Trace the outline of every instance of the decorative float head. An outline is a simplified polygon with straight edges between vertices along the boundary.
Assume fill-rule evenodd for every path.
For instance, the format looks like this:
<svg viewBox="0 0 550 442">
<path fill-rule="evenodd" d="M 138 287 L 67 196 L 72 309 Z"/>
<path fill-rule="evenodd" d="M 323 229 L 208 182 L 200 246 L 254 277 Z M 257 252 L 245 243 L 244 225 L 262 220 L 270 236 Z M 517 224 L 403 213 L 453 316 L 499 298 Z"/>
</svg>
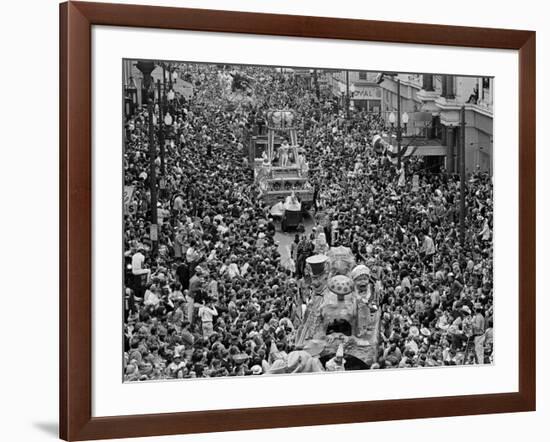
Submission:
<svg viewBox="0 0 550 442">
<path fill-rule="evenodd" d="M 370 270 L 367 266 L 360 264 L 362 265 L 358 265 L 351 271 L 350 276 L 354 283 L 357 289 L 358 293 L 366 293 L 370 282 Z"/>
</svg>

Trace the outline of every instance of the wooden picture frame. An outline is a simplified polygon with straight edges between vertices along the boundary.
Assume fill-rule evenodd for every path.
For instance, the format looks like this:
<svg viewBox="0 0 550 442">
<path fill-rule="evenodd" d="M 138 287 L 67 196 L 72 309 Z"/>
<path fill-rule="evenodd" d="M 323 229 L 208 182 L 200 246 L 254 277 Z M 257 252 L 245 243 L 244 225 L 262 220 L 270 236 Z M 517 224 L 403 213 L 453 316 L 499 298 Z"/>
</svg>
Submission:
<svg viewBox="0 0 550 442">
<path fill-rule="evenodd" d="M 535 331 L 536 327 L 535 302 L 536 237 L 535 228 L 535 32 L 525 31 L 313 17 L 96 3 L 67 2 L 60 5 L 60 437 L 66 440 L 114 438 L 330 424 L 527 411 L 535 411 Z M 119 26 L 356 40 L 383 42 L 507 49 L 519 51 L 519 296 L 519 392 L 463 396 L 258 408 L 124 416 L 92 417 L 92 240 L 91 45 L 91 30 L 93 25 Z"/>
</svg>

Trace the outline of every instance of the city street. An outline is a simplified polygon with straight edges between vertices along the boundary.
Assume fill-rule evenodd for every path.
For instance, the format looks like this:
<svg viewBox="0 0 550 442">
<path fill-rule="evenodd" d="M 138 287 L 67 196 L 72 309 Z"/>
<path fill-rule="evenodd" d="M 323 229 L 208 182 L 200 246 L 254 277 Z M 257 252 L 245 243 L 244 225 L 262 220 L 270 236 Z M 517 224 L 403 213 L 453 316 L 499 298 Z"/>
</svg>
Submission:
<svg viewBox="0 0 550 442">
<path fill-rule="evenodd" d="M 281 262 L 287 262 L 290 256 L 289 256 L 291 245 L 295 238 L 296 232 L 292 231 L 288 232 L 283 232 L 281 229 L 280 222 L 277 222 L 277 230 L 274 237 L 274 241 L 276 242 L 278 247 L 278 251 L 281 257 Z M 309 212 L 304 217 L 303 222 L 305 229 L 305 234 L 309 236 L 311 233 L 315 223 L 312 217 Z"/>
</svg>

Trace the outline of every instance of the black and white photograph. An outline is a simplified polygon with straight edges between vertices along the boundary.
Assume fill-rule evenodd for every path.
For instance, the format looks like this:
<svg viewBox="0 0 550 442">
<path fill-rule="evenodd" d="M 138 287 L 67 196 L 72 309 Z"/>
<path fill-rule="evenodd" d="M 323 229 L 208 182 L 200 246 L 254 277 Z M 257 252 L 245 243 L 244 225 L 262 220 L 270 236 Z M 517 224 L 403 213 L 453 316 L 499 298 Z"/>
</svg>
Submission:
<svg viewBox="0 0 550 442">
<path fill-rule="evenodd" d="M 550 264 L 550 172 L 550 137 L 547 132 L 550 64 L 550 30 L 545 2 L 496 3 L 465 0 L 447 7 L 440 0 L 376 2 L 309 0 L 30 0 L 6 4 L 2 30 L 5 69 L 2 193 L 4 198 L 3 237 L 3 378 L 4 415 L 0 439 L 9 442 L 128 440 L 209 442 L 386 441 L 426 442 L 428 434 L 459 442 L 469 435 L 492 442 L 515 442 L 548 432 L 550 417 L 546 312 L 550 310 L 550 281 L 545 271 Z"/>
<path fill-rule="evenodd" d="M 122 80 L 123 146 L 123 238 L 121 264 L 124 269 L 123 382 L 201 378 L 416 368 L 449 369 L 453 366 L 493 364 L 493 103 L 495 78 L 467 74 L 389 72 L 278 66 L 235 65 L 167 60 L 124 59 Z"/>
</svg>

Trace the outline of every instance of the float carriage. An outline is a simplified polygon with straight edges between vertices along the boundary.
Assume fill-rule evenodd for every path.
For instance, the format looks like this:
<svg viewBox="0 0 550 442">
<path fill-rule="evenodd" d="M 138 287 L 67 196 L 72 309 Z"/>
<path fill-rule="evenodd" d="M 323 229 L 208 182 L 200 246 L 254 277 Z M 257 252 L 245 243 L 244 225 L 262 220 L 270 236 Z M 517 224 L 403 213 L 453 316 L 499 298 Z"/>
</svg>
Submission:
<svg viewBox="0 0 550 442">
<path fill-rule="evenodd" d="M 301 223 L 304 211 L 308 210 L 312 205 L 314 191 L 308 179 L 308 168 L 305 156 L 305 150 L 298 145 L 296 114 L 290 110 L 272 110 L 267 113 L 267 135 L 258 134 L 250 138 L 249 161 L 254 169 L 254 180 L 259 189 L 261 198 L 271 209 L 272 216 L 282 219 L 284 230 L 297 226 Z"/>
<path fill-rule="evenodd" d="M 379 302 L 381 295 L 372 278 L 370 268 L 363 264 L 356 265 L 355 259 L 350 249 L 345 247 L 332 247 L 326 255 L 315 255 L 307 258 L 305 272 L 305 285 L 309 294 L 309 300 L 301 323 L 297 329 L 296 347 L 307 350 L 314 348 L 323 363 L 334 356 L 341 345 L 343 351 L 346 370 L 365 369 L 377 362 L 380 318 Z"/>
</svg>

